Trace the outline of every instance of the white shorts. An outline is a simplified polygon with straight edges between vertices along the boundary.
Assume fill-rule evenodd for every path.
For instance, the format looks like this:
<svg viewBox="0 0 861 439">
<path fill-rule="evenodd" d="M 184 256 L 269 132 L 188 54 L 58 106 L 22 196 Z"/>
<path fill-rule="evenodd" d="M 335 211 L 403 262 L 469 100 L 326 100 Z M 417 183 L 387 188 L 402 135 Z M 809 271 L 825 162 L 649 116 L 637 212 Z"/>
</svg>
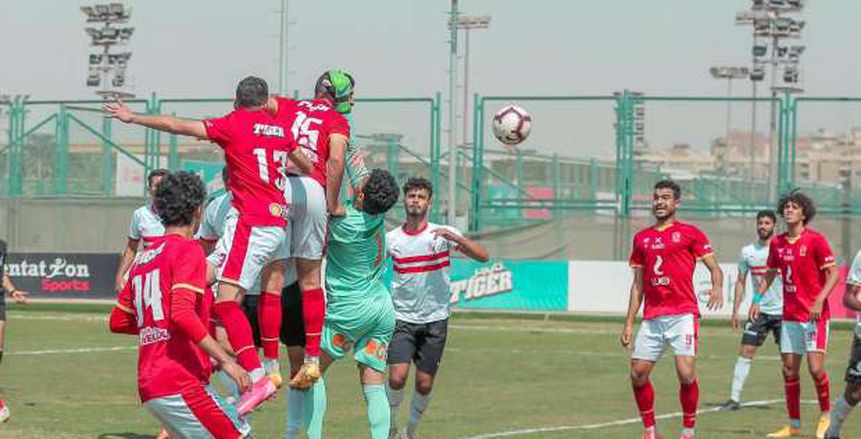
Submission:
<svg viewBox="0 0 861 439">
<path fill-rule="evenodd" d="M 650 361 L 657 361 L 667 347 L 672 347 L 675 356 L 696 356 L 697 352 L 699 321 L 693 314 L 681 314 L 656 317 L 642 322 L 634 342 L 634 349 L 631 358 Z"/>
<path fill-rule="evenodd" d="M 225 220 L 224 231 L 213 252 L 208 259 L 217 269 L 217 281 L 237 285 L 246 290 L 251 289 L 260 275 L 263 269 L 269 262 L 279 259 L 284 259 L 280 255 L 286 253 L 286 249 L 290 247 L 290 237 L 282 226 L 254 226 L 245 221 L 232 207 Z"/>
<path fill-rule="evenodd" d="M 305 176 L 290 176 L 284 192 L 289 204 L 287 229 L 291 239 L 290 256 L 314 260 L 322 260 L 327 238 L 328 216 L 325 189 L 313 178 Z"/>
<path fill-rule="evenodd" d="M 830 321 L 821 317 L 818 321 L 810 322 L 783 321 L 781 332 L 780 349 L 781 353 L 803 355 L 810 352 L 818 352 L 825 353 L 827 349 Z"/>
</svg>

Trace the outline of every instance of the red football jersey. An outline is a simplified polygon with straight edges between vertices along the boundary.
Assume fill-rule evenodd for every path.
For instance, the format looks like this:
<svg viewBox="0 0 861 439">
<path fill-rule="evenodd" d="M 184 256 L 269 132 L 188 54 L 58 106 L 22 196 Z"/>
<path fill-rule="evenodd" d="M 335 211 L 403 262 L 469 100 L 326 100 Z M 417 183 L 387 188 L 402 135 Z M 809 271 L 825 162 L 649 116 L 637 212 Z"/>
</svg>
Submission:
<svg viewBox="0 0 861 439">
<path fill-rule="evenodd" d="M 154 398 L 178 394 L 189 386 L 206 385 L 209 381 L 211 366 L 208 355 L 182 331 L 178 330 L 170 321 L 172 293 L 177 290 L 193 291 L 197 298 L 195 312 L 204 326 L 208 327 L 213 297 L 205 294 L 206 278 L 206 264 L 203 250 L 197 241 L 170 234 L 159 238 L 147 249 L 138 254 L 129 272 L 129 280 L 117 298 L 119 306 L 135 315 L 139 331 L 138 386 L 141 401 L 145 402 Z"/>
<path fill-rule="evenodd" d="M 278 118 L 284 126 L 290 127 L 290 131 L 297 144 L 314 165 L 315 169 L 311 177 L 317 181 L 324 187 L 326 186 L 326 165 L 330 155 L 329 144 L 329 135 L 334 134 L 341 134 L 349 138 L 350 134 L 349 122 L 340 114 L 336 112 L 328 101 L 323 99 L 310 100 L 295 100 L 278 97 Z M 303 173 L 291 162 L 288 166 L 288 173 L 299 174 Z"/>
<path fill-rule="evenodd" d="M 630 259 L 630 266 L 643 268 L 644 318 L 649 319 L 666 315 L 689 314 L 700 315 L 697 298 L 694 291 L 693 276 L 697 260 L 714 252 L 706 235 L 694 225 L 678 222 L 674 222 L 662 231 L 652 227 L 639 231 L 634 237 Z"/>
<path fill-rule="evenodd" d="M 204 120 L 208 138 L 223 148 L 228 172 L 228 188 L 232 195 L 232 203 L 240 215 L 250 220 L 252 225 L 263 226 L 286 226 L 287 205 L 283 192 L 286 182 L 286 169 L 290 161 L 288 155 L 296 146 L 288 128 L 264 111 L 239 108 L 220 118 Z"/>
<path fill-rule="evenodd" d="M 836 265 L 835 258 L 827 240 L 823 235 L 811 229 L 806 229 L 794 240 L 790 240 L 785 232 L 781 234 L 771 241 L 769 250 L 768 265 L 769 270 L 779 270 L 783 283 L 783 318 L 788 321 L 805 322 L 810 320 L 810 310 L 817 297 L 821 292 L 827 277 L 824 269 Z M 827 299 L 824 303 L 821 316 L 826 319 L 831 318 Z"/>
</svg>

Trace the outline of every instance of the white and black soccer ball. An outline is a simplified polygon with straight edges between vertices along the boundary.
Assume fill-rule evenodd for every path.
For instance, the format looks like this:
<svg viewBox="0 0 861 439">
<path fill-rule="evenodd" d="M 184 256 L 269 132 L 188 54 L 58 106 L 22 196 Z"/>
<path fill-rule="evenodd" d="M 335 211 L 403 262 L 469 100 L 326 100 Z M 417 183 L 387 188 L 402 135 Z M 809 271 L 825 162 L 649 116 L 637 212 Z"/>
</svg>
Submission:
<svg viewBox="0 0 861 439">
<path fill-rule="evenodd" d="M 527 138 L 531 129 L 531 116 L 522 108 L 514 105 L 510 105 L 501 109 L 494 115 L 492 123 L 494 134 L 498 140 L 507 145 L 517 145 Z"/>
</svg>

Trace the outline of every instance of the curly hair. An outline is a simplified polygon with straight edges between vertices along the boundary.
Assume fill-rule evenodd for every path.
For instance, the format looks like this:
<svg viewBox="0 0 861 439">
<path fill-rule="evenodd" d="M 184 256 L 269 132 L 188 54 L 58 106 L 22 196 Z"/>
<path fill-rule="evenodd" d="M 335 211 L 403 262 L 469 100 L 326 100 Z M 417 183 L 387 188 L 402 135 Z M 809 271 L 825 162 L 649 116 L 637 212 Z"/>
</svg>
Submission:
<svg viewBox="0 0 861 439">
<path fill-rule="evenodd" d="M 193 173 L 184 171 L 179 171 L 167 175 L 158 185 L 154 200 L 155 207 L 162 222 L 166 227 L 173 226 L 186 226 L 193 224 L 195 211 L 203 204 L 206 198 L 206 190 L 203 182 L 199 176 Z"/>
<path fill-rule="evenodd" d="M 814 201 L 808 196 L 796 188 L 781 197 L 778 202 L 777 211 L 782 217 L 784 214 L 784 210 L 788 203 L 794 203 L 800 207 L 805 218 L 802 223 L 805 225 L 812 221 L 816 214 L 816 209 Z"/>
<path fill-rule="evenodd" d="M 393 176 L 385 170 L 381 169 L 373 169 L 362 191 L 364 195 L 362 210 L 368 214 L 375 215 L 386 213 L 398 200 L 399 196 L 399 192 L 397 184 Z"/>
<path fill-rule="evenodd" d="M 153 183 L 153 179 L 160 177 L 164 177 L 170 174 L 169 170 L 161 168 L 150 171 L 147 177 L 147 185 L 151 188 Z"/>
<path fill-rule="evenodd" d="M 433 190 L 431 182 L 426 179 L 422 177 L 411 177 L 406 182 L 403 187 L 403 193 L 405 197 L 409 191 L 415 190 L 426 190 L 428 193 L 428 198 L 432 198 Z"/>
</svg>

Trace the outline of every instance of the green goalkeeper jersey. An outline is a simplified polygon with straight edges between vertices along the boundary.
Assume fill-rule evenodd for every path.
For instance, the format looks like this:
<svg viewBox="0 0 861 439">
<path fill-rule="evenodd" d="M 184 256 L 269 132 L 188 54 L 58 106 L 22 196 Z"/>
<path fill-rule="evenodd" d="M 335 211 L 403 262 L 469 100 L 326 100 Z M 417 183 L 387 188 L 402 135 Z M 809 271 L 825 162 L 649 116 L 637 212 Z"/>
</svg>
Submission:
<svg viewBox="0 0 861 439">
<path fill-rule="evenodd" d="M 337 315 L 339 310 L 355 310 L 381 297 L 388 298 L 389 294 L 383 281 L 385 266 L 385 231 L 384 215 L 370 215 L 356 209 L 351 201 L 345 202 L 346 216 L 331 219 L 329 226 L 329 238 L 326 270 L 327 318 L 350 317 Z"/>
</svg>

